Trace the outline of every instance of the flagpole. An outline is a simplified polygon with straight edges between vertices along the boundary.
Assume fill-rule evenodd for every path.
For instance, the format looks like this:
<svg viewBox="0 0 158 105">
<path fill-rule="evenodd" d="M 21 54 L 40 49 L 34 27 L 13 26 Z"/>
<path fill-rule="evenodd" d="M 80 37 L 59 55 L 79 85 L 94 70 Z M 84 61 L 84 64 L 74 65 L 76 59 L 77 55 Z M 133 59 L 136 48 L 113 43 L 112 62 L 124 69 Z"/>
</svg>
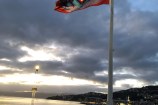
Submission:
<svg viewBox="0 0 158 105">
<path fill-rule="evenodd" d="M 114 0 L 110 0 L 110 26 L 109 41 L 109 53 L 108 58 L 109 62 L 108 69 L 108 90 L 107 101 L 107 105 L 113 105 L 113 23 L 114 9 Z"/>
</svg>

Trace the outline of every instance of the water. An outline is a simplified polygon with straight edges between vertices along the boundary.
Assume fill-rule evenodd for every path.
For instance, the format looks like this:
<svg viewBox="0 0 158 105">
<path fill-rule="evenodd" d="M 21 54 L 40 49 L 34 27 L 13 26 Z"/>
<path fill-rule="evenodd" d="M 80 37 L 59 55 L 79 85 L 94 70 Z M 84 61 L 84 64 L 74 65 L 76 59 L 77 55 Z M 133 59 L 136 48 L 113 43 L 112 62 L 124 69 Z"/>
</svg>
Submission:
<svg viewBox="0 0 158 105">
<path fill-rule="evenodd" d="M 82 105 L 78 102 L 64 101 L 51 100 L 41 99 L 36 99 L 32 100 L 31 98 L 26 98 L 14 97 L 10 97 L 0 96 L 0 105 Z"/>
</svg>

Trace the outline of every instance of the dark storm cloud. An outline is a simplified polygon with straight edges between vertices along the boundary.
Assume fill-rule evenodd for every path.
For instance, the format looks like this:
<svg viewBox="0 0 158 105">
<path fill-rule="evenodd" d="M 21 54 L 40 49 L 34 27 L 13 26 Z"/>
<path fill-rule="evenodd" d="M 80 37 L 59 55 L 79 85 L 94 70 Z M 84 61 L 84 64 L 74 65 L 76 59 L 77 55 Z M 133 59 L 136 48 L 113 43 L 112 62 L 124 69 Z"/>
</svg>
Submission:
<svg viewBox="0 0 158 105">
<path fill-rule="evenodd" d="M 92 71 L 101 70 L 103 70 L 103 68 L 102 68 L 100 63 L 100 59 L 94 58 L 96 57 L 88 56 L 90 57 L 86 56 L 84 56 L 78 55 L 80 56 L 76 56 L 70 59 L 66 64 L 67 67 L 65 68 L 70 71 L 74 71 L 78 72 L 82 71 L 86 73 L 92 73 Z"/>
<path fill-rule="evenodd" d="M 154 66 L 154 63 L 149 63 L 154 61 L 148 59 L 155 57 L 158 51 L 158 49 L 156 45 L 158 39 L 157 32 L 157 28 L 156 28 L 158 25 L 154 27 L 151 25 L 152 22 L 156 23 L 158 22 L 154 22 L 155 15 L 150 13 L 146 12 L 146 14 L 142 12 L 139 12 L 139 14 L 134 12 L 135 13 L 128 14 L 135 17 L 135 21 L 133 17 L 130 21 L 129 18 L 130 18 L 129 16 L 128 20 L 123 20 L 125 21 L 121 24 L 128 26 L 124 28 L 126 28 L 126 32 L 123 32 L 116 35 L 117 39 L 116 38 L 116 43 L 115 47 L 116 51 L 116 57 L 119 57 L 120 59 L 124 59 L 132 63 L 138 64 L 142 65 L 141 62 L 153 64 Z M 120 29 L 120 33 L 123 30 L 125 29 Z M 137 24 L 136 25 L 136 26 L 133 25 Z M 150 24 L 148 24 L 149 22 Z M 143 66 L 145 66 L 144 64 Z"/>
<path fill-rule="evenodd" d="M 9 41 L 11 40 L 0 39 L 0 59 L 6 58 L 7 59 L 16 59 L 26 54 L 25 52 L 21 51 L 20 50 L 18 45 L 16 45 L 16 43 Z M 15 44 L 12 44 L 13 43 Z"/>
<path fill-rule="evenodd" d="M 91 52 L 91 50 L 87 52 L 82 51 L 84 52 L 81 52 L 77 55 L 70 57 L 72 58 L 66 59 L 66 63 L 65 61 L 63 69 L 71 73 L 71 76 L 74 77 L 82 78 L 91 80 L 98 81 L 100 78 L 101 83 L 103 79 L 104 80 L 106 80 L 98 77 L 95 77 L 95 71 L 103 71 L 105 69 L 105 65 L 101 63 L 103 62 L 101 62 L 102 60 L 102 55 L 99 55 L 99 53 L 94 51 Z"/>
<path fill-rule="evenodd" d="M 14 1 L 10 0 L 4 1 L 6 0 L 1 0 L 0 8 L 1 11 L 1 15 L 0 15 L 2 22 L 0 26 L 1 28 L 1 36 L 4 36 L 5 38 L 9 38 L 26 42 L 27 43 L 35 42 L 38 43 L 43 41 L 44 43 L 45 39 L 40 35 L 44 35 L 42 31 L 42 27 L 46 25 L 51 19 L 50 18 L 47 22 L 45 16 L 47 17 L 48 12 L 43 10 L 46 10 L 46 5 L 44 5 L 48 3 L 48 0 L 42 3 L 36 0 L 32 1 L 22 0 L 24 1 L 18 0 Z M 39 25 L 38 23 L 39 21 Z"/>
<path fill-rule="evenodd" d="M 12 62 L 4 63 L 7 65 L 11 65 L 18 68 L 22 69 L 26 72 L 31 72 L 31 70 L 36 63 L 42 65 L 43 73 L 50 74 L 60 74 L 58 71 L 64 70 L 70 72 L 69 76 L 75 77 L 94 80 L 101 82 L 107 81 L 107 76 L 104 80 L 102 77 L 96 77 L 94 72 L 99 71 L 107 70 L 107 63 L 101 63 L 106 61 L 108 57 L 107 51 L 108 39 L 107 41 L 109 26 L 109 17 L 108 6 L 94 7 L 83 10 L 85 11 L 80 11 L 65 15 L 65 14 L 58 13 L 53 10 L 55 1 L 45 0 L 41 1 L 37 0 L 0 0 L 0 22 L 1 20 L 0 29 L 0 49 L 0 58 L 6 58 L 16 61 Z M 115 2 L 115 24 L 114 47 L 115 51 L 114 54 L 114 58 L 118 61 L 115 61 L 114 66 L 116 70 L 123 67 L 128 67 L 132 68 L 134 73 L 139 73 L 144 75 L 139 77 L 136 77 L 128 75 L 123 75 L 119 74 L 115 76 L 116 80 L 131 78 L 135 78 L 145 80 L 149 82 L 158 80 L 156 77 L 158 65 L 156 60 L 152 61 L 153 58 L 155 58 L 158 51 L 158 47 L 156 46 L 158 42 L 158 32 L 157 28 L 158 26 L 158 22 L 156 21 L 158 17 L 157 12 L 141 11 L 133 11 L 131 6 L 129 2 L 125 0 L 119 0 Z M 35 47 L 35 45 L 41 45 L 47 44 L 52 42 L 57 44 L 57 45 L 70 47 L 68 50 L 83 49 L 76 55 L 74 55 L 69 58 L 65 58 L 67 62 L 51 61 L 45 61 L 19 62 L 15 60 L 26 53 L 19 50 L 19 47 L 24 45 L 31 47 Z M 16 46 L 7 45 L 3 40 L 8 40 L 14 42 L 16 42 Z M 146 72 L 150 70 L 156 76 L 152 76 Z M 88 53 L 83 51 L 89 49 Z M 72 52 L 70 51 L 66 51 L 66 48 L 64 52 Z M 62 73 L 61 73 L 61 75 L 67 75 Z"/>
<path fill-rule="evenodd" d="M 45 43 L 51 41 L 57 42 L 61 44 L 68 44 L 72 46 L 80 46 L 78 45 L 85 46 L 89 46 L 93 47 L 102 45 L 103 41 L 99 36 L 102 35 L 96 31 L 100 28 L 100 32 L 103 28 L 106 29 L 106 27 L 101 27 L 99 23 L 96 23 L 98 19 L 102 21 L 104 20 L 101 15 L 93 18 L 93 21 L 91 20 L 92 14 L 87 14 L 83 14 L 83 18 L 79 18 L 81 13 L 82 12 L 71 14 L 73 15 L 65 15 L 54 12 L 53 7 L 54 2 L 52 2 L 48 0 L 39 2 L 38 0 L 30 1 L 26 0 L 20 1 L 22 0 L 17 0 L 13 1 L 9 0 L 6 1 L 2 0 L 1 3 L 1 20 L 3 20 L 2 24 L 0 26 L 2 35 L 6 35 L 11 38 L 14 39 L 19 40 L 28 44 L 41 43 Z M 98 42 L 97 44 L 93 44 L 94 40 Z M 97 12 L 93 11 L 93 12 L 97 14 L 100 12 Z M 90 13 L 92 13 L 92 12 L 91 10 Z M 82 30 L 87 29 L 84 31 Z M 92 25 L 95 24 L 95 26 Z"/>
<path fill-rule="evenodd" d="M 158 17 L 156 12 L 155 13 L 149 12 L 138 11 L 136 12 L 131 12 L 127 14 L 126 15 L 127 18 L 119 19 L 120 20 L 122 25 L 121 26 L 118 30 L 120 30 L 119 32 L 114 35 L 117 37 L 115 41 L 115 56 L 118 60 L 115 67 L 116 67 L 116 69 L 120 67 L 129 67 L 133 68 L 134 73 L 137 74 L 143 74 L 139 77 L 134 77 L 134 78 L 142 80 L 146 80 L 149 84 L 156 82 L 158 79 L 156 76 L 152 75 L 153 74 L 157 74 L 158 63 L 156 59 L 157 59 L 158 47 L 156 46 L 158 42 L 157 30 L 158 24 L 157 25 L 158 22 L 154 19 Z M 153 72 L 149 74 L 148 73 L 149 71 Z"/>
</svg>

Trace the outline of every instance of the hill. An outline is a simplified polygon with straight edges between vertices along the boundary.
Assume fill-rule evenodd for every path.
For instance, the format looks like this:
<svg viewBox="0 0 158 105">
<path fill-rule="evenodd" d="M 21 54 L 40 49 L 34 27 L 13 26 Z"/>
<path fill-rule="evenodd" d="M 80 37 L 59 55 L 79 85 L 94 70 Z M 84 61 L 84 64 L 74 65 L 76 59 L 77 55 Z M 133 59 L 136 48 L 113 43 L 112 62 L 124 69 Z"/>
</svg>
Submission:
<svg viewBox="0 0 158 105">
<path fill-rule="evenodd" d="M 114 100 L 127 100 L 129 96 L 130 101 L 131 100 L 132 101 L 138 101 L 142 100 L 151 101 L 158 100 L 158 86 L 145 86 L 147 87 L 137 88 L 132 88 L 125 90 L 118 91 L 113 93 Z M 93 92 L 89 92 L 89 93 L 74 95 L 58 95 L 49 97 L 46 99 L 59 100 L 74 101 L 80 101 L 78 102 L 85 101 L 85 99 L 90 98 L 94 98 L 99 99 L 106 100 L 107 96 L 107 94 L 97 93 Z"/>
</svg>

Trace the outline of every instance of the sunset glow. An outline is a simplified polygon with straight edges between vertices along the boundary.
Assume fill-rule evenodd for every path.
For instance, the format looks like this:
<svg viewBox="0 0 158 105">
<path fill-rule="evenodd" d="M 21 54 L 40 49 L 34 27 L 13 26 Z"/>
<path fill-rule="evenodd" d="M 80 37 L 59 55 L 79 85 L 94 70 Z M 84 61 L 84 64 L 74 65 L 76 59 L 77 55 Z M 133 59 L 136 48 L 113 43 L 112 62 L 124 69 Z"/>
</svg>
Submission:
<svg viewBox="0 0 158 105">
<path fill-rule="evenodd" d="M 64 85 L 62 86 L 67 85 L 71 85 L 69 86 L 74 85 L 93 85 L 95 84 L 93 83 L 95 82 L 86 80 L 74 78 L 72 79 L 71 77 L 67 77 L 54 75 L 50 76 L 46 76 L 39 74 L 38 75 L 36 74 L 30 73 L 32 74 L 22 74 L 14 73 L 16 74 L 6 75 L 4 77 L 0 77 L 0 83 L 8 84 L 11 83 L 17 84 L 30 85 L 36 85 L 34 84 L 41 85 Z M 97 83 L 94 85 L 99 85 L 101 84 Z"/>
</svg>

